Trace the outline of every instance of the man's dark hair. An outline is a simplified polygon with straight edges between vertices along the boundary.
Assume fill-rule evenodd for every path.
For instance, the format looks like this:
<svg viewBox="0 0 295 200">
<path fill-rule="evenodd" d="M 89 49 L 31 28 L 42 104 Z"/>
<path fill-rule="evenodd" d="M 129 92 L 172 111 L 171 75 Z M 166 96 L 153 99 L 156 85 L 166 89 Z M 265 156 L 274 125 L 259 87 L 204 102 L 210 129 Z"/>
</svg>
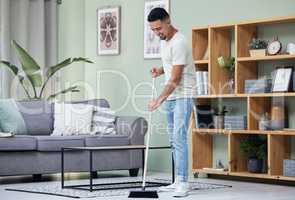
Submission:
<svg viewBox="0 0 295 200">
<path fill-rule="evenodd" d="M 157 7 L 153 9 L 152 9 L 149 14 L 148 17 L 148 22 L 153 22 L 158 20 L 163 21 L 167 19 L 168 17 L 169 19 L 169 15 L 168 12 L 163 8 Z"/>
</svg>

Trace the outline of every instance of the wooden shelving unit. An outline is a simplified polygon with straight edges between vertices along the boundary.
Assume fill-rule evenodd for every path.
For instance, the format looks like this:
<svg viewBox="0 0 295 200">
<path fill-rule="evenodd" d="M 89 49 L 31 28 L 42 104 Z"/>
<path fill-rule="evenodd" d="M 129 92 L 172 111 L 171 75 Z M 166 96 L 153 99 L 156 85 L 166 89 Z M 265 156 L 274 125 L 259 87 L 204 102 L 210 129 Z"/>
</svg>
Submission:
<svg viewBox="0 0 295 200">
<path fill-rule="evenodd" d="M 244 83 L 246 79 L 258 79 L 259 62 L 264 61 L 282 61 L 287 60 L 295 63 L 295 55 L 281 55 L 258 57 L 250 57 L 248 44 L 253 37 L 259 37 L 259 26 L 269 26 L 285 23 L 295 23 L 295 16 L 285 17 L 254 21 L 250 21 L 233 24 L 215 25 L 211 25 L 207 27 L 196 27 L 192 28 L 192 45 L 194 62 L 197 70 L 208 71 L 209 95 L 204 95 L 196 96 L 194 101 L 198 104 L 207 104 L 215 99 L 240 99 L 247 102 L 247 130 L 241 130 L 210 129 L 192 128 L 192 169 L 194 173 L 216 174 L 230 176 L 248 177 L 265 179 L 295 181 L 295 177 L 283 177 L 283 159 L 291 159 L 291 137 L 295 137 L 295 131 L 288 130 L 272 131 L 264 131 L 258 130 L 258 116 L 265 112 L 270 112 L 272 99 L 281 98 L 295 97 L 295 92 L 278 93 L 244 94 Z M 266 172 L 259 174 L 255 174 L 247 172 L 247 160 L 240 150 L 239 147 L 241 140 L 244 137 L 251 134 L 266 135 L 268 150 L 267 148 Z M 228 171 L 218 171 L 213 169 L 213 139 L 214 135 L 221 135 L 227 139 L 227 143 Z M 235 65 L 235 92 L 232 94 L 228 88 L 224 87 L 230 79 L 227 73 L 218 66 L 217 59 L 220 55 L 226 57 L 233 56 L 236 58 Z M 195 128 L 195 117 L 193 114 L 192 119 L 192 124 Z"/>
</svg>

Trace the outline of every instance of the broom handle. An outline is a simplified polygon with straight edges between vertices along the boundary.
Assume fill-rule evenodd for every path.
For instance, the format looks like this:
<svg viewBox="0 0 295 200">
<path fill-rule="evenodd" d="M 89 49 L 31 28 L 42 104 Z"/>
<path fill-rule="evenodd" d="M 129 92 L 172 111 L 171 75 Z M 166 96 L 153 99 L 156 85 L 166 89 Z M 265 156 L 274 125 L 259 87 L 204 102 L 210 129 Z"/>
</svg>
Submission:
<svg viewBox="0 0 295 200">
<path fill-rule="evenodd" d="M 149 111 L 148 122 L 148 131 L 146 144 L 145 155 L 144 170 L 143 179 L 142 188 L 145 190 L 146 181 L 147 167 L 149 151 L 149 147 L 151 131 L 152 125 L 151 127 L 152 121 L 152 111 Z M 152 93 L 151 98 L 153 101 L 154 97 L 155 83 L 155 79 L 153 76 L 152 81 Z"/>
</svg>

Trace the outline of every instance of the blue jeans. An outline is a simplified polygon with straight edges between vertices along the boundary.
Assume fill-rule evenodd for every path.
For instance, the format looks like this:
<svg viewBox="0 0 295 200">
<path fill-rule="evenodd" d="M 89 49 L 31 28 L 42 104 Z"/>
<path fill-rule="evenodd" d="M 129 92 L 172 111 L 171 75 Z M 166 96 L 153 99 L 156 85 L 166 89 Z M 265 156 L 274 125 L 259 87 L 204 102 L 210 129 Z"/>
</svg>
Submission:
<svg viewBox="0 0 295 200">
<path fill-rule="evenodd" d="M 188 150 L 187 135 L 192 108 L 192 104 L 193 102 L 191 98 L 179 98 L 181 99 L 170 100 L 166 100 L 165 104 L 166 108 L 167 115 L 168 127 L 167 126 L 171 146 L 172 150 L 172 155 L 174 159 L 175 163 L 175 169 L 178 180 L 182 182 L 188 182 Z"/>
</svg>

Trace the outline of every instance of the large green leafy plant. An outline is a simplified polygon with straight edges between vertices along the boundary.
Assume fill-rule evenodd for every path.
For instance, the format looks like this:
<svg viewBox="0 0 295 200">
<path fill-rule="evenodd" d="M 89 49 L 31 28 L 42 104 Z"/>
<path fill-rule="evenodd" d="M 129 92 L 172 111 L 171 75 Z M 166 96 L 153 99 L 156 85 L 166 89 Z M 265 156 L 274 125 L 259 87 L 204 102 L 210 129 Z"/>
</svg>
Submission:
<svg viewBox="0 0 295 200">
<path fill-rule="evenodd" d="M 240 149 L 248 158 L 265 159 L 266 157 L 267 152 L 266 137 L 264 136 L 252 135 L 254 136 L 248 136 L 241 141 L 240 145 Z"/>
<path fill-rule="evenodd" d="M 48 67 L 46 72 L 43 78 L 42 77 L 41 68 L 37 62 L 35 61 L 33 57 L 29 55 L 27 51 L 20 46 L 17 42 L 13 40 L 12 45 L 20 62 L 22 68 L 20 68 L 10 63 L 11 62 L 0 60 L 0 66 L 4 66 L 8 68 L 15 76 L 19 81 L 24 90 L 26 95 L 28 99 L 32 100 L 33 99 L 46 99 L 48 100 L 56 97 L 56 96 L 70 92 L 79 92 L 78 86 L 72 86 L 56 93 L 52 94 L 47 97 L 44 97 L 44 91 L 50 79 L 55 73 L 71 64 L 76 62 L 80 62 L 93 63 L 93 62 L 85 58 L 80 57 L 76 58 L 69 58 L 53 66 Z M 39 93 L 37 92 L 37 88 L 41 88 Z"/>
</svg>

